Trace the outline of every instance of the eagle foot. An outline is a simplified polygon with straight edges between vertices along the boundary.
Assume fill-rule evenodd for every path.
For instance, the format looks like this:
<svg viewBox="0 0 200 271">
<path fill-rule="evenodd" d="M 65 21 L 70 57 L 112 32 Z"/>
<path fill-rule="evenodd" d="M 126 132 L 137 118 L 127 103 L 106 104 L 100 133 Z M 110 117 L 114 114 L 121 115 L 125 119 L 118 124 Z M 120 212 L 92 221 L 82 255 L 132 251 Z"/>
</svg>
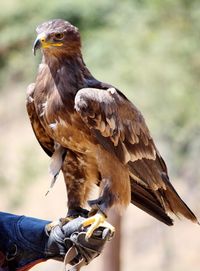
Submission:
<svg viewBox="0 0 200 271">
<path fill-rule="evenodd" d="M 59 225 L 60 226 L 62 226 L 62 224 L 60 220 L 61 219 L 57 220 L 51 222 L 45 226 L 45 230 L 48 235 L 49 235 L 49 234 L 53 228 L 54 228 Z"/>
<path fill-rule="evenodd" d="M 62 227 L 63 226 L 72 220 L 78 217 L 70 217 L 68 216 L 64 218 L 61 218 L 58 220 L 53 221 L 46 225 L 45 228 L 46 233 L 49 234 L 53 228 L 57 227 L 55 226 L 59 226 Z"/>
<path fill-rule="evenodd" d="M 90 226 L 88 230 L 87 231 L 86 236 L 86 240 L 87 240 L 91 237 L 93 233 L 97 228 L 102 226 L 108 228 L 111 232 L 111 236 L 113 236 L 115 231 L 115 228 L 111 224 L 106 221 L 106 217 L 107 218 L 105 214 L 99 210 L 96 214 L 88 218 L 84 221 L 83 220 L 82 227 L 85 227 L 83 228 Z"/>
<path fill-rule="evenodd" d="M 62 218 L 58 219 L 60 220 L 53 221 L 50 223 L 46 225 L 45 229 L 48 234 L 54 227 L 55 227 L 59 225 L 61 227 L 63 226 L 72 220 L 80 216 L 86 218 L 88 218 L 88 215 L 89 211 L 80 207 L 79 207 L 75 209 L 69 209 L 66 217 Z"/>
</svg>

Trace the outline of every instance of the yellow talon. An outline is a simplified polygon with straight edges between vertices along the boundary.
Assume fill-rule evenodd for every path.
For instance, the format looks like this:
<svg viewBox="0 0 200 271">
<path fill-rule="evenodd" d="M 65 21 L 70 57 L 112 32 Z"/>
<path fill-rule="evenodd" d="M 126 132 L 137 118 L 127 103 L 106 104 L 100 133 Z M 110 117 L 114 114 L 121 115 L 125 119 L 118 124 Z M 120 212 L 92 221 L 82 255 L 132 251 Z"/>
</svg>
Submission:
<svg viewBox="0 0 200 271">
<path fill-rule="evenodd" d="M 54 221 L 53 221 L 46 225 L 45 228 L 45 229 L 47 233 L 51 232 L 52 229 L 58 225 L 60 225 L 60 221 L 58 220 Z"/>
<path fill-rule="evenodd" d="M 61 218 L 58 220 L 53 221 L 48 224 L 45 226 L 46 232 L 50 232 L 53 228 L 59 225 L 59 226 L 63 226 L 64 225 L 70 221 L 74 219 L 74 217 L 64 217 L 66 218 Z"/>
<path fill-rule="evenodd" d="M 68 216 L 64 218 L 60 218 L 60 221 L 62 226 L 66 224 L 76 218 L 77 217 L 70 216 Z"/>
<path fill-rule="evenodd" d="M 95 230 L 96 229 L 101 226 L 105 227 L 109 229 L 113 235 L 115 231 L 115 228 L 110 224 L 106 221 L 105 222 L 106 218 L 105 215 L 102 213 L 96 213 L 95 215 L 90 217 L 85 220 L 82 224 L 83 227 L 86 227 L 90 225 L 90 226 L 86 234 L 86 239 L 89 239 L 92 235 Z"/>
</svg>

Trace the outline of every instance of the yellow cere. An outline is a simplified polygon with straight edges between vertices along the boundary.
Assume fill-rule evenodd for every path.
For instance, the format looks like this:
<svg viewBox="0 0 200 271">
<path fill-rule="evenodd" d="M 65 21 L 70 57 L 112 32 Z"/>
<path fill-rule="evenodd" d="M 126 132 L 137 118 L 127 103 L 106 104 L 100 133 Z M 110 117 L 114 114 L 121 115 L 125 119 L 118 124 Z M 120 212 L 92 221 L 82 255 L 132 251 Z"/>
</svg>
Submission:
<svg viewBox="0 0 200 271">
<path fill-rule="evenodd" d="M 63 43 L 59 42 L 60 43 L 46 42 L 46 37 L 47 37 L 45 33 L 42 33 L 38 35 L 38 37 L 40 40 L 42 44 L 43 49 L 44 48 L 48 48 L 52 46 L 56 46 L 59 47 L 63 45 Z"/>
<path fill-rule="evenodd" d="M 42 41 L 42 47 L 44 48 L 48 48 L 52 46 L 55 46 L 59 47 L 63 45 L 63 43 L 54 43 Z"/>
</svg>

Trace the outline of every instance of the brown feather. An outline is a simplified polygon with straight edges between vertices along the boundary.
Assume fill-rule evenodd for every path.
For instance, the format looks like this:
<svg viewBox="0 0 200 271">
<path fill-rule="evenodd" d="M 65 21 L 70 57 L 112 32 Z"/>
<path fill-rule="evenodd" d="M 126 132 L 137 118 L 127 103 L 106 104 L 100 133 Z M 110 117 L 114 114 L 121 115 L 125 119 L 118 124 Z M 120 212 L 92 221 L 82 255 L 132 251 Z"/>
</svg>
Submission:
<svg viewBox="0 0 200 271">
<path fill-rule="evenodd" d="M 133 181 L 131 183 L 131 203 L 133 204 L 147 213 L 152 216 L 169 226 L 173 225 L 173 220 L 167 215 L 166 211 L 157 199 L 154 193 L 150 190 Z"/>
<path fill-rule="evenodd" d="M 27 97 L 26 106 L 29 118 L 34 132 L 37 139 L 41 146 L 44 150 L 49 156 L 53 156 L 52 155 L 54 151 L 54 141 L 53 139 L 49 137 L 44 128 L 41 124 L 38 117 L 37 113 L 35 109 L 34 100 L 34 96 L 35 84 L 30 84 L 27 89 Z"/>
</svg>

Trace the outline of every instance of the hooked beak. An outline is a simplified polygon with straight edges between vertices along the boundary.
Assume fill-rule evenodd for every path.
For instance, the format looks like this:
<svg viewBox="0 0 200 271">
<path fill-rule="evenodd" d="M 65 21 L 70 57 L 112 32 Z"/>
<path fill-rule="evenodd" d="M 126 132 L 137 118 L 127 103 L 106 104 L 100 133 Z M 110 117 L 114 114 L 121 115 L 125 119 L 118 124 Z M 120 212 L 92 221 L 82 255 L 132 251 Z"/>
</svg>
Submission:
<svg viewBox="0 0 200 271">
<path fill-rule="evenodd" d="M 41 34 L 39 35 L 38 35 L 33 45 L 33 46 L 32 50 L 34 55 L 36 55 L 36 51 L 42 47 L 45 42 L 46 44 L 46 36 L 45 34 Z"/>
<path fill-rule="evenodd" d="M 63 42 L 55 42 L 49 41 L 46 34 L 44 33 L 42 33 L 38 35 L 33 45 L 33 46 L 32 50 L 34 55 L 36 55 L 36 51 L 41 48 L 45 49 L 48 48 L 55 47 L 59 47 L 63 46 Z"/>
<path fill-rule="evenodd" d="M 36 52 L 40 47 L 41 49 L 41 43 L 40 39 L 37 38 L 34 43 L 33 46 L 32 50 L 35 57 L 36 54 Z"/>
</svg>

